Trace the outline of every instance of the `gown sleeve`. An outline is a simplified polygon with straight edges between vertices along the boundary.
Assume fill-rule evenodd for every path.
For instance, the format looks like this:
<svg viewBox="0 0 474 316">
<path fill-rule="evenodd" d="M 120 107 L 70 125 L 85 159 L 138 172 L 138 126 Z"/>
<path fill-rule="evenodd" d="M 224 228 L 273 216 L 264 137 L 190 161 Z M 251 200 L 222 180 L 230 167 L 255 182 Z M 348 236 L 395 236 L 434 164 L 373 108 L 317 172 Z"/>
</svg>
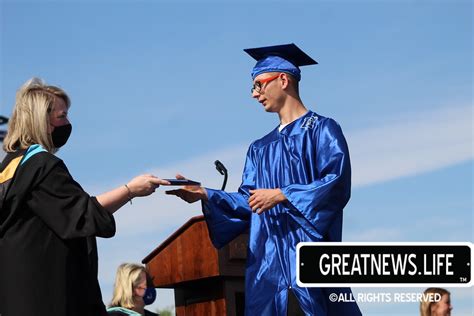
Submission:
<svg viewBox="0 0 474 316">
<path fill-rule="evenodd" d="M 314 180 L 306 184 L 291 184 L 280 189 L 288 200 L 289 211 L 290 215 L 295 212 L 299 213 L 293 217 L 297 222 L 319 239 L 324 239 L 332 225 L 336 217 L 341 216 L 342 210 L 347 203 L 350 197 L 351 183 L 351 171 L 349 154 L 347 144 L 340 127 L 333 119 L 327 119 L 321 122 L 322 126 L 313 137 L 313 141 L 317 142 L 316 152 L 311 155 L 313 160 L 311 163 L 315 165 L 316 175 L 313 176 Z"/>
<path fill-rule="evenodd" d="M 76 181 L 74 181 L 63 162 L 61 161 L 55 164 L 48 173 L 37 185 L 34 189 L 27 202 L 32 211 L 43 220 L 45 224 L 61 238 L 66 239 L 91 236 L 106 237 L 112 237 L 115 233 L 115 222 L 111 213 L 101 206 L 95 198 L 88 195 Z"/>
<path fill-rule="evenodd" d="M 203 212 L 205 216 L 210 237 L 213 244 L 216 248 L 221 248 L 249 228 L 250 218 L 252 213 L 248 203 L 249 191 L 255 188 L 255 164 L 252 146 L 250 146 L 246 159 L 242 179 L 242 183 L 238 192 L 228 193 L 224 191 L 210 189 L 206 188 L 208 196 L 208 200 L 202 202 Z"/>
</svg>

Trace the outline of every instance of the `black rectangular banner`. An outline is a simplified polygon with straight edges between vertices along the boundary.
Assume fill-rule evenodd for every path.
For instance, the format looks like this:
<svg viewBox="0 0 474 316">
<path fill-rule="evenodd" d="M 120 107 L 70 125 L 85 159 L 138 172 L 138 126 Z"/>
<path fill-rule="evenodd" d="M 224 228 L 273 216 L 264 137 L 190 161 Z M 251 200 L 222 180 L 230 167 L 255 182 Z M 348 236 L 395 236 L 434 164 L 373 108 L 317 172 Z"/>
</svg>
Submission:
<svg viewBox="0 0 474 316">
<path fill-rule="evenodd" d="M 318 287 L 359 286 L 363 287 L 374 286 L 440 286 L 465 287 L 472 286 L 472 244 L 467 242 L 453 243 L 415 243 L 411 242 L 397 243 L 365 243 L 319 242 L 321 243 L 298 243 L 297 260 L 297 283 L 303 287 Z"/>
</svg>

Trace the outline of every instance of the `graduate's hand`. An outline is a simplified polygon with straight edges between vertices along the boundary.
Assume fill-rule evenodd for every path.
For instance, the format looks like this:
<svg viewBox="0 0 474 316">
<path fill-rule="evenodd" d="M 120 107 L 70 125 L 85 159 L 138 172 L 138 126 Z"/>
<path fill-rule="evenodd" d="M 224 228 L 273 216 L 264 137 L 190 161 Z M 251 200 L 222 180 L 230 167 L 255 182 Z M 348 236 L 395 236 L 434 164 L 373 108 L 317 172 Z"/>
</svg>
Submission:
<svg viewBox="0 0 474 316">
<path fill-rule="evenodd" d="M 200 186 L 194 185 L 186 185 L 188 186 L 184 186 L 180 189 L 172 190 L 165 191 L 166 194 L 170 195 L 174 195 L 179 197 L 185 201 L 189 203 L 193 203 L 199 200 L 207 200 L 207 192 L 205 188 Z M 176 178 L 177 179 L 181 180 L 185 180 L 187 179 L 183 176 L 177 173 Z"/>
<path fill-rule="evenodd" d="M 254 213 L 261 214 L 266 211 L 272 208 L 278 204 L 287 200 L 285 196 L 280 189 L 258 189 L 254 190 L 249 191 L 251 195 L 248 201 L 250 207 Z"/>
<path fill-rule="evenodd" d="M 131 180 L 127 185 L 130 190 L 131 196 L 132 197 L 147 196 L 151 194 L 161 185 L 169 185 L 170 183 L 155 176 L 150 174 L 145 174 L 136 177 Z"/>
</svg>

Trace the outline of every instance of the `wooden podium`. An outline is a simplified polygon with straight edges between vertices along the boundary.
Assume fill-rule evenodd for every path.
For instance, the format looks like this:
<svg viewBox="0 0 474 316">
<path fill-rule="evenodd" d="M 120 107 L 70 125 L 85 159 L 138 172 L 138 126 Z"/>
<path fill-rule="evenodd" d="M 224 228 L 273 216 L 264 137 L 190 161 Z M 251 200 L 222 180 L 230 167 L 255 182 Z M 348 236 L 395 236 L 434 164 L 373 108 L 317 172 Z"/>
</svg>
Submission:
<svg viewBox="0 0 474 316">
<path fill-rule="evenodd" d="M 193 315 L 244 315 L 244 278 L 247 246 L 248 242 L 248 233 L 244 233 L 219 250 L 214 247 L 210 240 L 204 216 L 197 216 L 192 218 L 181 227 L 146 257 L 142 261 L 146 266 L 148 272 L 153 279 L 154 286 L 158 288 L 174 288 L 176 316 Z"/>
</svg>

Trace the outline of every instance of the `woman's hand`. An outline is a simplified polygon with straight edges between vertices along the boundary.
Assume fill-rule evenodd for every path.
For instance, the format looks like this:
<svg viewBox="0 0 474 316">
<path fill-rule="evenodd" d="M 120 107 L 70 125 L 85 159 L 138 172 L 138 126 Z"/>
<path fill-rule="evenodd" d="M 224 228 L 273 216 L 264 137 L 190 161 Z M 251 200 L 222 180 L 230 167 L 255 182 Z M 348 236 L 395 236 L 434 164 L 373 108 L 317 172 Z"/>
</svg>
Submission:
<svg viewBox="0 0 474 316">
<path fill-rule="evenodd" d="M 147 196 L 155 192 L 156 188 L 157 188 L 161 185 L 169 185 L 170 183 L 155 176 L 150 174 L 146 174 L 135 177 L 131 180 L 127 185 L 131 195 L 130 198 L 138 197 L 143 196 Z"/>
<path fill-rule="evenodd" d="M 134 197 L 138 197 L 147 196 L 153 193 L 161 185 L 166 185 L 170 183 L 150 174 L 144 174 L 134 178 L 128 183 L 108 192 L 102 194 L 96 197 L 98 202 L 111 213 L 113 213 L 123 206 L 127 202 L 131 202 Z"/>
</svg>

